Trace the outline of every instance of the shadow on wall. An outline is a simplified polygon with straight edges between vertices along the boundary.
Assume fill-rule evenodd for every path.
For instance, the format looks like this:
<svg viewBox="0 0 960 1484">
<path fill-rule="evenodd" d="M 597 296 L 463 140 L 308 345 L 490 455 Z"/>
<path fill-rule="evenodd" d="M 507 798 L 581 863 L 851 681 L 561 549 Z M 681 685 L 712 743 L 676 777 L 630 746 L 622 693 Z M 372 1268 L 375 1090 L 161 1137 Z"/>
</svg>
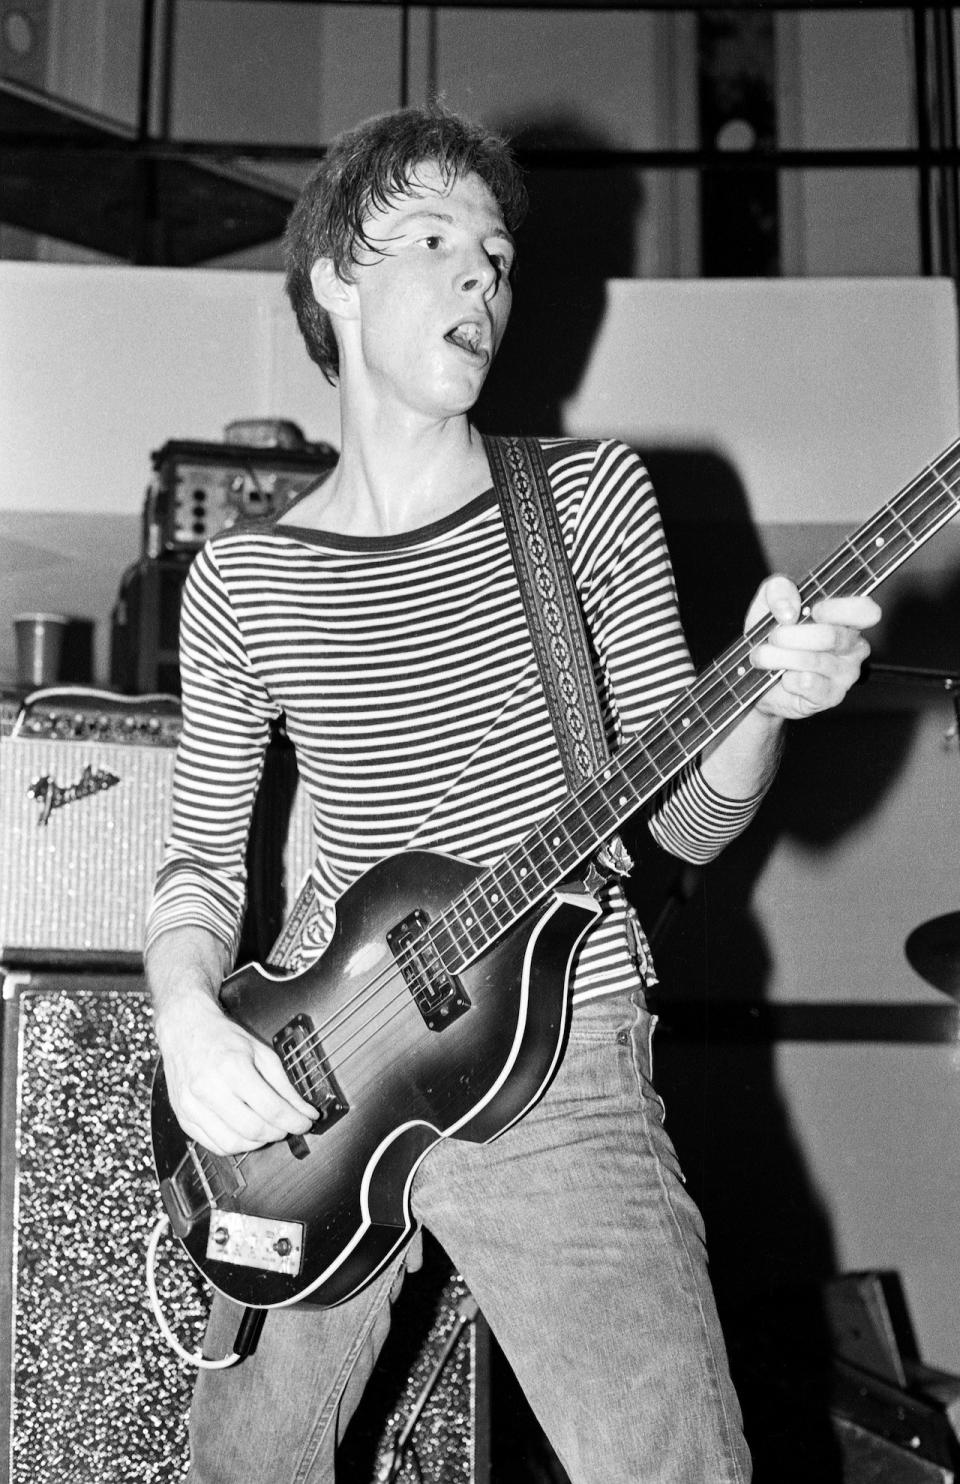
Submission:
<svg viewBox="0 0 960 1484">
<path fill-rule="evenodd" d="M 636 172 L 622 169 L 552 169 L 545 165 L 526 170 L 531 209 L 519 235 L 512 319 L 493 371 L 476 410 L 477 422 L 487 433 L 549 435 L 562 433 L 561 404 L 577 390 L 604 312 L 606 280 L 632 276 L 635 229 L 645 203 Z M 502 122 L 498 126 L 518 150 L 609 150 L 612 141 L 568 115 L 560 114 Z"/>
<path fill-rule="evenodd" d="M 946 572 L 933 584 L 926 575 L 917 575 L 909 571 L 898 581 L 896 601 L 889 606 L 878 640 L 878 657 L 891 664 L 922 666 L 952 674 L 960 674 L 960 572 Z"/>
</svg>

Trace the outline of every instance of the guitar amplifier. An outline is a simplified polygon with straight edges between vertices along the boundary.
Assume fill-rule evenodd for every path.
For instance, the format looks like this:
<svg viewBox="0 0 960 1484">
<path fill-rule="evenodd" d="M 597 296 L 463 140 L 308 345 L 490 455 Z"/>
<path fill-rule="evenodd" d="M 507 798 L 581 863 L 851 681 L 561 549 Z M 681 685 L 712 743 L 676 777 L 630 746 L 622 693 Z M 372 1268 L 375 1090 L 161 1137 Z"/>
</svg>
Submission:
<svg viewBox="0 0 960 1484">
<path fill-rule="evenodd" d="M 175 749 L 180 730 L 180 703 L 168 696 L 123 697 L 104 691 L 60 688 L 36 692 L 27 698 L 11 733 L 0 742 L 0 959 L 41 961 L 52 952 L 69 958 L 125 954 L 139 962 L 147 913 L 168 830 Z M 313 860 L 312 824 L 306 796 L 297 786 L 292 748 L 270 748 L 254 819 L 249 863 L 252 933 L 244 944 L 244 956 L 260 956 L 272 942 Z"/>
<path fill-rule="evenodd" d="M 180 728 L 179 703 L 165 696 L 126 699 L 96 690 L 50 689 L 28 697 L 10 735 L 0 741 L 0 818 L 3 822 L 0 855 L 0 955 L 8 960 L 22 950 L 34 953 L 55 950 L 84 954 L 141 953 L 144 924 L 168 824 L 174 756 Z"/>
</svg>

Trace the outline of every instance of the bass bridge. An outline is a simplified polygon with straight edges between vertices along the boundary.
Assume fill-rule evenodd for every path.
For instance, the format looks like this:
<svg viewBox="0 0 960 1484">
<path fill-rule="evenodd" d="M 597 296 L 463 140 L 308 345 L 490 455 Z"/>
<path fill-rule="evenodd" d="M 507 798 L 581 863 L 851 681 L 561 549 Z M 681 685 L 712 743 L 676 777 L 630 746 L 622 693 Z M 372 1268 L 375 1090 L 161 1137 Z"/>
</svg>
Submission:
<svg viewBox="0 0 960 1484">
<path fill-rule="evenodd" d="M 191 1139 L 173 1175 L 160 1183 L 161 1197 L 173 1231 L 182 1240 L 188 1235 L 197 1220 L 222 1202 L 229 1201 L 243 1190 L 245 1183 L 237 1156 L 218 1156 Z"/>
<path fill-rule="evenodd" d="M 459 979 L 447 969 L 435 945 L 426 931 L 430 921 L 423 909 L 416 909 L 386 934 L 388 944 L 398 964 L 408 989 L 427 1027 L 433 1031 L 442 1031 L 467 1010 L 471 1003 Z"/>
</svg>

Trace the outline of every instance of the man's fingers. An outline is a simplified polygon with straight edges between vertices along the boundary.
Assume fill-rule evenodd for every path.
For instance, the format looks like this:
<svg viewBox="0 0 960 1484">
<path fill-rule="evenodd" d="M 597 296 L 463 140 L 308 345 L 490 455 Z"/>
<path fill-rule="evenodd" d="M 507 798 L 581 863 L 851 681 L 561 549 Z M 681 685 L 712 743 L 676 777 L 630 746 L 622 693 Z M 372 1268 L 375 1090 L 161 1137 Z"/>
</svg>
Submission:
<svg viewBox="0 0 960 1484">
<path fill-rule="evenodd" d="M 777 575 L 767 579 L 758 590 L 748 614 L 747 631 L 769 615 L 775 622 L 764 640 L 750 652 L 753 666 L 779 675 L 778 683 L 756 702 L 760 709 L 770 714 L 788 717 L 803 717 L 837 704 L 853 685 L 871 649 L 862 632 L 880 620 L 881 609 L 869 596 L 818 599 L 811 607 L 802 610 L 797 589 L 790 579 Z"/>
<path fill-rule="evenodd" d="M 811 612 L 812 619 L 817 622 L 824 622 L 842 626 L 849 626 L 857 630 L 861 630 L 873 627 L 879 622 L 882 616 L 882 609 L 872 598 L 865 596 L 857 597 L 837 597 L 818 600 L 813 606 Z"/>
<path fill-rule="evenodd" d="M 789 623 L 799 618 L 801 605 L 799 595 L 795 585 L 789 578 L 779 574 L 767 578 L 758 589 L 748 611 L 746 625 L 748 629 L 767 615 L 772 615 L 778 622 Z"/>
<path fill-rule="evenodd" d="M 841 596 L 818 599 L 808 611 L 803 611 L 797 586 L 789 579 L 779 574 L 765 580 L 758 590 L 750 607 L 747 620 L 748 628 L 770 614 L 780 625 L 787 626 L 803 622 L 850 627 L 859 630 L 873 627 L 882 618 L 882 611 L 877 603 L 869 596 Z"/>
<path fill-rule="evenodd" d="M 758 648 L 777 647 L 801 652 L 806 650 L 827 652 L 834 651 L 837 640 L 837 627 L 830 624 L 809 622 L 805 623 L 781 624 L 772 630 L 769 638 Z"/>
<path fill-rule="evenodd" d="M 831 673 L 836 667 L 835 661 L 845 664 L 852 662 L 862 663 L 870 653 L 870 646 L 857 630 L 831 630 L 823 636 L 818 633 L 813 642 L 809 642 L 808 628 L 813 625 L 775 631 L 773 638 L 757 646 L 752 652 L 753 663 L 759 668 L 778 670 L 805 670 L 817 673 Z"/>
<path fill-rule="evenodd" d="M 220 1020 L 218 1044 L 205 1043 L 203 1056 L 180 1064 L 181 1076 L 174 1075 L 172 1066 L 168 1072 L 168 1089 L 176 1114 L 187 1133 L 217 1153 L 238 1152 L 283 1139 L 289 1134 L 306 1132 L 316 1119 L 315 1110 L 296 1093 L 273 1049 L 256 1041 L 239 1027 Z"/>
<path fill-rule="evenodd" d="M 184 1134 L 196 1140 L 213 1153 L 219 1155 L 234 1154 L 273 1142 L 283 1136 L 279 1133 L 265 1131 L 261 1121 L 250 1122 L 251 1134 L 245 1134 L 237 1126 L 238 1122 L 244 1122 L 242 1112 L 235 1107 L 227 1117 L 222 1117 L 208 1108 L 199 1109 L 196 1118 L 190 1116 L 185 1109 L 179 1115 Z"/>
<path fill-rule="evenodd" d="M 278 1056 L 269 1048 L 258 1042 L 254 1042 L 253 1053 L 254 1066 L 263 1080 L 264 1094 L 257 1106 L 263 1106 L 265 1115 L 276 1118 L 289 1117 L 291 1112 L 299 1119 L 308 1119 L 308 1126 L 316 1119 L 316 1111 L 296 1092 L 289 1079 Z M 273 1093 L 272 1097 L 266 1097 L 266 1088 Z M 289 1132 L 302 1132 L 299 1126 Z"/>
<path fill-rule="evenodd" d="M 251 1149 L 283 1139 L 289 1134 L 306 1132 L 314 1120 L 303 1116 L 268 1088 L 266 1097 L 262 1090 L 267 1086 L 262 1082 L 252 1090 L 250 1102 L 235 1090 L 211 1087 L 208 1100 L 202 1102 L 187 1095 L 181 1103 L 185 1130 L 215 1152 L 237 1152 L 241 1149 Z"/>
</svg>

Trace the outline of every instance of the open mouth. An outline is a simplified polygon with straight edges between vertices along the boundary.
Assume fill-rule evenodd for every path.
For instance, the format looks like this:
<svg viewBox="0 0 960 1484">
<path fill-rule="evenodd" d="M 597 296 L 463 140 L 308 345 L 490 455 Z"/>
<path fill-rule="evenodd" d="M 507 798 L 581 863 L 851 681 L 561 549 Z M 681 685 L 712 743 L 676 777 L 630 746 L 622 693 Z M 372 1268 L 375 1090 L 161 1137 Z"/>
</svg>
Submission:
<svg viewBox="0 0 960 1484">
<path fill-rule="evenodd" d="M 483 336 L 480 326 L 472 322 L 463 322 L 453 327 L 444 337 L 448 342 L 476 358 L 485 362 L 489 359 L 489 354 L 483 343 Z"/>
</svg>

